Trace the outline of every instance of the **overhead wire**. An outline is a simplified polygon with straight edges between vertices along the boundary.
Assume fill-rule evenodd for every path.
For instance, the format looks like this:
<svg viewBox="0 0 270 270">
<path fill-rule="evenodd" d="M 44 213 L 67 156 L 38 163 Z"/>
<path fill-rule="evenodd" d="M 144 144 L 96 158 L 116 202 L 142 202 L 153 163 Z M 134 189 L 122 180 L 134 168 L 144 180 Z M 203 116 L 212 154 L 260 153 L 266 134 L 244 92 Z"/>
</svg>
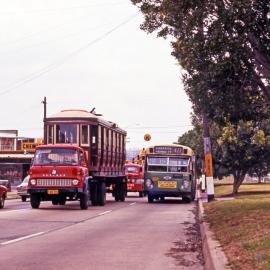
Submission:
<svg viewBox="0 0 270 270">
<path fill-rule="evenodd" d="M 48 73 L 62 65 L 66 62 L 71 58 L 77 55 L 86 50 L 93 45 L 98 42 L 102 40 L 117 30 L 131 21 L 140 14 L 137 11 L 136 13 L 126 19 L 122 22 L 103 34 L 97 38 L 91 41 L 85 45 L 74 51 L 70 53 L 61 59 L 58 60 L 53 63 L 46 66 L 46 67 L 42 68 L 36 72 L 34 72 L 21 79 L 14 83 L 12 85 L 5 88 L 0 92 L 0 96 L 4 95 L 11 92 L 19 87 L 32 81 Z"/>
</svg>

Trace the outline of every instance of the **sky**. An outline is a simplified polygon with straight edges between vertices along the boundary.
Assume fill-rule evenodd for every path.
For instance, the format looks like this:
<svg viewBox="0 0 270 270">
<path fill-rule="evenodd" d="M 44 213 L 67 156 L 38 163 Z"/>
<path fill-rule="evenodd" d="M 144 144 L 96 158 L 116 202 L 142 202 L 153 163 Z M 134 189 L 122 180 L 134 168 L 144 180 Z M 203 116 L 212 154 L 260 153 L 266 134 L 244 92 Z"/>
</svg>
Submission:
<svg viewBox="0 0 270 270">
<path fill-rule="evenodd" d="M 127 148 L 140 148 L 155 144 L 174 143 L 180 135 L 192 128 L 190 119 L 191 105 L 184 91 L 181 79 L 181 70 L 175 59 L 171 55 L 171 49 L 169 40 L 156 38 L 155 34 L 148 34 L 140 29 L 143 18 L 138 9 L 127 0 L 0 0 L 1 5 L 0 16 L 0 79 L 0 129 L 19 129 L 19 136 L 34 137 L 43 137 L 43 106 L 41 102 L 46 95 L 48 103 L 48 115 L 56 113 L 64 109 L 84 109 L 90 111 L 94 106 L 97 113 L 103 114 L 104 119 L 115 122 L 122 128 L 127 131 Z M 144 134 L 151 134 L 151 142 L 144 142 Z"/>
</svg>

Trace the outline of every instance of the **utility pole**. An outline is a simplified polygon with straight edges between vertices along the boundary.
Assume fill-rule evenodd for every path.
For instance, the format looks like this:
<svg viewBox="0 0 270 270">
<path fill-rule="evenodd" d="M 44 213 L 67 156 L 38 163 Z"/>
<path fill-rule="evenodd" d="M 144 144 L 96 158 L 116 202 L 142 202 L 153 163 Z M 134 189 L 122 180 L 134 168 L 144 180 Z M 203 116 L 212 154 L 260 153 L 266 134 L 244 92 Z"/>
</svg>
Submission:
<svg viewBox="0 0 270 270">
<path fill-rule="evenodd" d="M 205 163 L 205 167 L 206 185 L 208 202 L 214 200 L 214 190 L 213 175 L 213 171 L 211 145 L 209 130 L 208 120 L 205 114 L 203 116 L 203 120 L 204 140 L 204 147 Z"/>
<path fill-rule="evenodd" d="M 47 99 L 45 96 L 42 102 L 44 107 L 44 114 L 43 118 L 44 128 L 44 133 L 43 137 L 44 135 L 43 141 L 44 139 L 44 144 L 48 143 L 47 142 L 47 133 L 46 129 L 45 124 L 47 113 Z"/>
</svg>

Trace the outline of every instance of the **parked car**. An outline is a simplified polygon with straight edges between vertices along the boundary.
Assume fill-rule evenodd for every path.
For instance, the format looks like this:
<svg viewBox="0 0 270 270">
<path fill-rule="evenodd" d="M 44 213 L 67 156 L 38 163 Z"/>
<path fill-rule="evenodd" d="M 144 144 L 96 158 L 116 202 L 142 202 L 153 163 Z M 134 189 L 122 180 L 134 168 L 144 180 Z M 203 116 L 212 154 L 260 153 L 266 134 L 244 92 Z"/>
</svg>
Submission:
<svg viewBox="0 0 270 270">
<path fill-rule="evenodd" d="M 8 189 L 9 193 L 11 190 L 11 184 L 9 180 L 4 179 L 0 179 L 0 185 L 4 186 Z"/>
<path fill-rule="evenodd" d="M 3 208 L 4 206 L 5 200 L 7 196 L 7 192 L 8 190 L 5 186 L 1 185 L 0 186 L 0 208 Z"/>
<path fill-rule="evenodd" d="M 17 191 L 17 193 L 20 197 L 21 195 L 21 199 L 24 203 L 30 196 L 27 192 L 29 179 L 30 177 L 29 175 L 24 178 L 23 182 L 16 187 Z"/>
</svg>

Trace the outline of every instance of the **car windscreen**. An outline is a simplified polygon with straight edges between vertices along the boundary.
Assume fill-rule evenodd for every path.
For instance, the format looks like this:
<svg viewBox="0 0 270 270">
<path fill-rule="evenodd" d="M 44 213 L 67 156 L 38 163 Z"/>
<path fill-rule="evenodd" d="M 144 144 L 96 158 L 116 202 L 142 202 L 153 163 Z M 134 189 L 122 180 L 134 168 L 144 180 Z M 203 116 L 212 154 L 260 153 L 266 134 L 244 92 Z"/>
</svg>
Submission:
<svg viewBox="0 0 270 270">
<path fill-rule="evenodd" d="M 67 165 L 65 166 L 71 165 L 75 166 L 79 164 L 78 155 L 78 151 L 74 149 L 60 148 L 52 148 L 50 149 L 40 149 L 36 150 L 35 157 L 34 155 L 33 165 Z"/>
</svg>

